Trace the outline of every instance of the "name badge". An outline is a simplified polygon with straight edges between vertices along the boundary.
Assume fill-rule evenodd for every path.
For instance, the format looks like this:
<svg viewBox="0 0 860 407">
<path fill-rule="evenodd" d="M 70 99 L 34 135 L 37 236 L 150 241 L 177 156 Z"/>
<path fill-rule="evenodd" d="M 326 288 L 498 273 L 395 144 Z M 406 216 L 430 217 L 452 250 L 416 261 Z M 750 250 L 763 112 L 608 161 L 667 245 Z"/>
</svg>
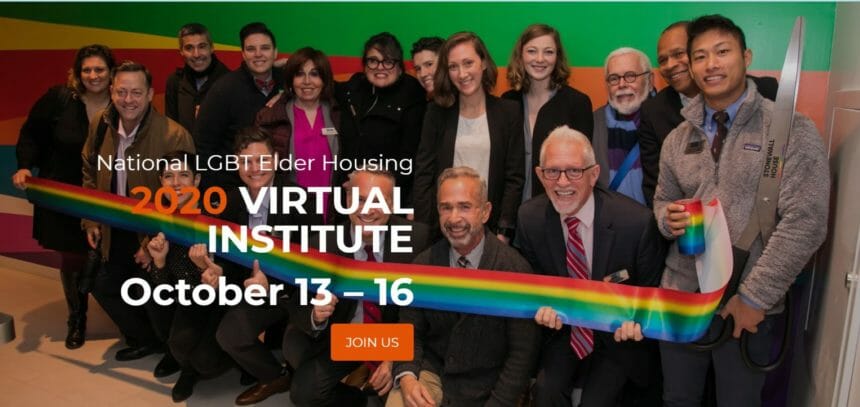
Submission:
<svg viewBox="0 0 860 407">
<path fill-rule="evenodd" d="M 704 142 L 701 140 L 697 141 L 694 141 L 689 143 L 686 148 L 684 152 L 684 154 L 697 154 L 702 152 L 704 148 Z"/>
<path fill-rule="evenodd" d="M 759 145 L 749 143 L 745 143 L 743 148 L 745 149 L 743 150 L 747 150 L 759 152 L 761 150 L 761 146 Z"/>
<path fill-rule="evenodd" d="M 322 129 L 322 134 L 326 136 L 334 136 L 338 135 L 336 128 L 330 127 L 326 127 Z"/>
<path fill-rule="evenodd" d="M 620 283 L 629 279 L 630 278 L 629 273 L 626 269 L 622 269 L 610 275 L 604 277 L 603 280 L 604 282 L 615 283 Z"/>
</svg>

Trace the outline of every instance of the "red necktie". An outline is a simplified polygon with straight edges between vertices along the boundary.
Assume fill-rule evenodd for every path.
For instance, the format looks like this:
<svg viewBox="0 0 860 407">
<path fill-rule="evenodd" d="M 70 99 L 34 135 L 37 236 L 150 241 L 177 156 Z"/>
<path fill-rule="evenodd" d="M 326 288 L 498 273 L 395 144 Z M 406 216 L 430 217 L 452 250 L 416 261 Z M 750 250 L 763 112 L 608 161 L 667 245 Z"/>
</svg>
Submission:
<svg viewBox="0 0 860 407">
<path fill-rule="evenodd" d="M 274 85 L 274 81 L 273 79 L 263 80 L 259 79 L 255 79 L 255 82 L 259 89 L 264 93 L 268 95 L 271 92 Z"/>
<path fill-rule="evenodd" d="M 382 315 L 381 310 L 377 304 L 369 301 L 362 301 L 363 323 L 382 323 Z M 367 255 L 367 262 L 377 262 L 371 245 L 366 245 L 364 248 Z M 380 363 L 368 361 L 364 364 L 369 368 L 371 373 L 378 367 Z"/>
<path fill-rule="evenodd" d="M 567 248 L 566 263 L 568 272 L 571 277 L 580 279 L 589 280 L 587 258 L 583 243 L 577 228 L 580 223 L 579 219 L 575 217 L 569 217 L 564 220 L 567 226 L 569 234 L 567 241 Z M 579 359 L 583 359 L 591 353 L 593 349 L 593 332 L 587 328 L 576 326 L 571 326 L 570 344 L 574 352 Z"/>
</svg>

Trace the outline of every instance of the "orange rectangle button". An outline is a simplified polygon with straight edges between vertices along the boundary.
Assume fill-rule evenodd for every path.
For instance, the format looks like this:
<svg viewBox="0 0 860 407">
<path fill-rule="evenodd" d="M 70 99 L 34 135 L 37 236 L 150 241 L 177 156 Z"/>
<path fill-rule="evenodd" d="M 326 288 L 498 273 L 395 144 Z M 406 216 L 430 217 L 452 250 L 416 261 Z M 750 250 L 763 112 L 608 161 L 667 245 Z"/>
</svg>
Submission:
<svg viewBox="0 0 860 407">
<path fill-rule="evenodd" d="M 412 324 L 391 324 L 374 323 L 370 324 L 333 324 L 331 328 L 331 360 L 336 361 L 411 361 L 414 356 L 414 333 Z"/>
</svg>

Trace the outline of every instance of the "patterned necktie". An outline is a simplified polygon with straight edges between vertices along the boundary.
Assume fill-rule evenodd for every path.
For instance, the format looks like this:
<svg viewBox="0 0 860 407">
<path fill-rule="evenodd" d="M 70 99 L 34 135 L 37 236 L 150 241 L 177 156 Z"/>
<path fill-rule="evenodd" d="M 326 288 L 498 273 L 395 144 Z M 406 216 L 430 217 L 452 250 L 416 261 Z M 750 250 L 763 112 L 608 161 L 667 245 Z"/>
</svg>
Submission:
<svg viewBox="0 0 860 407">
<path fill-rule="evenodd" d="M 569 232 L 568 236 L 566 262 L 568 272 L 571 277 L 585 280 L 589 280 L 588 265 L 585 249 L 577 228 L 581 221 L 575 217 L 569 217 L 564 220 Z M 583 359 L 591 353 L 593 349 L 593 332 L 587 328 L 576 326 L 571 326 L 570 345 L 578 358 Z"/>
<path fill-rule="evenodd" d="M 264 94 L 268 95 L 272 90 L 274 86 L 274 81 L 273 79 L 263 80 L 259 79 L 255 79 L 255 82 L 257 86 Z"/>
<path fill-rule="evenodd" d="M 471 268 L 471 262 L 464 256 L 460 256 L 457 261 L 458 267 L 463 268 Z"/>
<path fill-rule="evenodd" d="M 382 313 L 380 307 L 375 303 L 368 301 L 362 301 L 363 321 L 364 324 L 373 323 L 382 323 Z M 364 248 L 367 255 L 367 262 L 376 262 L 376 258 L 372 250 L 372 246 L 367 244 Z M 371 373 L 378 367 L 380 363 L 375 361 L 368 361 L 364 363 L 367 366 Z"/>
<path fill-rule="evenodd" d="M 714 113 L 712 117 L 717 125 L 717 131 L 712 144 L 711 151 L 714 161 L 718 162 L 719 160 L 723 144 L 728 131 L 727 125 L 729 118 L 727 111 L 719 111 Z"/>
</svg>

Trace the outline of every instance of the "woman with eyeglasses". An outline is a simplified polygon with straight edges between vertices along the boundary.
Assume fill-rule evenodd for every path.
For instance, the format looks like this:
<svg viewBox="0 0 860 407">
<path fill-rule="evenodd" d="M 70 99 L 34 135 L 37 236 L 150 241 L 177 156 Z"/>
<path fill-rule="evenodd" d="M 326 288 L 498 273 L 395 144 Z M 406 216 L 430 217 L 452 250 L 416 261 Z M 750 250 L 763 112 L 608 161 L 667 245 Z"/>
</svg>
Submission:
<svg viewBox="0 0 860 407">
<path fill-rule="evenodd" d="M 78 186 L 82 184 L 82 163 L 81 154 L 91 120 L 110 103 L 111 71 L 116 64 L 111 50 L 103 45 L 94 44 L 82 47 L 76 53 L 73 65 L 69 70 L 67 84 L 52 87 L 35 103 L 21 129 L 16 149 L 18 171 L 12 176 L 12 184 L 21 189 L 26 188 L 26 180 L 37 168 L 39 177 Z M 86 317 L 89 295 L 80 292 L 78 282 L 82 277 L 87 247 L 86 237 L 81 230 L 80 219 L 65 215 L 36 205 L 33 214 L 33 236 L 43 248 L 59 251 L 61 259 L 60 274 L 69 313 L 67 324 L 69 329 L 64 344 L 69 350 L 81 347 L 85 343 Z"/>
<path fill-rule="evenodd" d="M 256 125 L 269 130 L 272 135 L 275 152 L 282 158 L 291 157 L 293 161 L 314 162 L 300 171 L 293 171 L 289 173 L 290 180 L 302 187 L 332 187 L 334 174 L 332 166 L 323 165 L 323 161 L 331 161 L 339 152 L 339 143 L 340 111 L 334 101 L 334 81 L 331 66 L 326 56 L 322 51 L 305 46 L 291 55 L 285 67 L 286 85 L 286 94 L 282 95 L 273 103 L 271 102 L 257 114 Z M 324 219 L 328 222 L 330 214 L 328 196 L 326 199 Z"/>
<path fill-rule="evenodd" d="M 425 92 L 417 79 L 404 73 L 403 52 L 400 42 L 390 33 L 385 32 L 374 35 L 366 41 L 362 55 L 363 71 L 355 74 L 346 82 L 336 84 L 336 98 L 343 112 L 341 119 L 341 159 L 348 159 L 355 163 L 354 169 L 361 169 L 362 163 L 367 160 L 396 159 L 399 166 L 384 168 L 395 174 L 397 185 L 405 196 L 400 198 L 405 205 L 411 203 L 412 177 L 412 164 L 420 138 L 422 122 L 426 105 Z M 350 169 L 344 168 L 339 177 L 342 182 Z"/>
<path fill-rule="evenodd" d="M 491 214 L 486 224 L 504 241 L 509 241 L 513 234 L 524 181 L 524 153 L 522 108 L 512 101 L 490 95 L 496 83 L 497 69 L 483 41 L 473 32 L 460 32 L 449 37 L 439 51 L 439 64 L 434 79 L 434 95 L 424 120 L 421 141 L 416 159 L 415 197 L 414 202 L 416 219 L 429 225 L 437 224 L 438 218 L 436 207 L 436 177 L 448 167 L 467 166 L 476 170 L 487 183 L 489 200 L 492 204 Z"/>
<path fill-rule="evenodd" d="M 523 112 L 524 120 L 523 132 L 525 147 L 525 180 L 522 198 L 523 202 L 544 192 L 543 186 L 534 177 L 534 170 L 539 164 L 538 153 L 543 142 L 551 131 L 559 126 L 566 125 L 581 132 L 591 139 L 593 128 L 592 103 L 587 95 L 569 86 L 568 81 L 570 70 L 565 52 L 561 42 L 559 32 L 553 27 L 543 24 L 532 24 L 525 29 L 515 44 L 508 67 L 507 77 L 511 90 L 502 95 L 503 98 L 518 102 Z"/>
</svg>

